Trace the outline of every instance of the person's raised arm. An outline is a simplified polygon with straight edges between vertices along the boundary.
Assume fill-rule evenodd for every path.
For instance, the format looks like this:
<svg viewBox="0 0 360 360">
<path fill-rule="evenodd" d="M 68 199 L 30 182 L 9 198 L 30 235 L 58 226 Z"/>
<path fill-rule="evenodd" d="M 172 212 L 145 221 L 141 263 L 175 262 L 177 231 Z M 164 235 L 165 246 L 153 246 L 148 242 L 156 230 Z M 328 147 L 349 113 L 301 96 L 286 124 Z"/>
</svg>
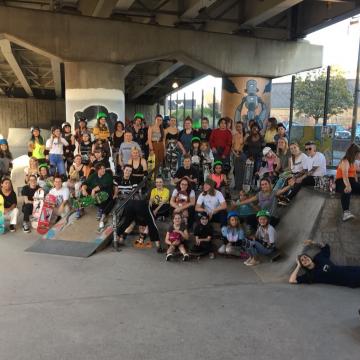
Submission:
<svg viewBox="0 0 360 360">
<path fill-rule="evenodd" d="M 292 273 L 291 274 L 289 278 L 289 283 L 293 284 L 297 284 L 297 276 L 301 268 L 301 266 L 299 261 L 297 258 L 297 263 L 296 267 Z"/>
</svg>

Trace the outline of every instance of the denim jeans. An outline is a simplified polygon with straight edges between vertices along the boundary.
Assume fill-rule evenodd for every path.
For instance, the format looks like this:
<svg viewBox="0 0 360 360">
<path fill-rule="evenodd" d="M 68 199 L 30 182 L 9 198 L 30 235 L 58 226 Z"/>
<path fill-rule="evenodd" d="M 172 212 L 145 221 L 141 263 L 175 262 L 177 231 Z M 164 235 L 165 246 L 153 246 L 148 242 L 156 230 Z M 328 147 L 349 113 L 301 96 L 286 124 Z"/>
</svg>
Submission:
<svg viewBox="0 0 360 360">
<path fill-rule="evenodd" d="M 65 168 L 64 164 L 63 155 L 57 154 L 49 154 L 50 167 L 50 171 L 51 175 L 54 175 L 56 173 L 59 175 L 64 175 L 65 173 Z"/>
</svg>

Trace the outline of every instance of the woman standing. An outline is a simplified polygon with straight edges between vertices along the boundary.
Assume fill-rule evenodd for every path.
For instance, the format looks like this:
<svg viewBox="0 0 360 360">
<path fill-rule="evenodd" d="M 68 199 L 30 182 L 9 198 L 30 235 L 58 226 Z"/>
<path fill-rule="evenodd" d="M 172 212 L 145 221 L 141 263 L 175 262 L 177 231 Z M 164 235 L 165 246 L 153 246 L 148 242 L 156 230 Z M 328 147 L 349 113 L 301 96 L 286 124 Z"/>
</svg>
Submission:
<svg viewBox="0 0 360 360">
<path fill-rule="evenodd" d="M 356 171 L 355 160 L 359 160 L 360 156 L 360 149 L 357 145 L 353 143 L 347 150 L 344 157 L 340 162 L 337 169 L 336 174 L 336 192 L 341 193 L 341 203 L 343 212 L 343 216 L 342 220 L 345 221 L 349 220 L 355 217 L 349 210 L 350 206 L 350 199 L 352 193 L 356 194 L 360 194 L 360 185 L 357 180 L 357 175 Z"/>
<path fill-rule="evenodd" d="M 172 116 L 169 121 L 169 126 L 165 129 L 164 134 L 164 146 L 166 150 L 165 159 L 166 167 L 170 173 L 171 178 L 172 176 L 173 178 L 177 170 L 178 154 L 179 156 L 178 147 L 179 131 L 177 125 L 177 119 Z"/>
<path fill-rule="evenodd" d="M 181 165 L 181 158 L 185 155 L 190 153 L 191 147 L 191 142 L 193 135 L 192 123 L 192 119 L 188 116 L 184 121 L 184 129 L 180 131 L 178 141 L 178 145 L 182 153 L 182 157 L 179 157 L 180 162 L 178 163 L 178 167 L 182 166 Z"/>
<path fill-rule="evenodd" d="M 51 137 L 46 142 L 46 149 L 49 153 L 50 171 L 51 175 L 55 175 L 56 173 L 61 176 L 65 175 L 65 167 L 63 158 L 64 150 L 64 146 L 68 146 L 69 144 L 62 136 L 61 132 L 60 127 L 52 127 Z"/>
<path fill-rule="evenodd" d="M 30 140 L 28 144 L 28 156 L 36 158 L 38 160 L 39 164 L 45 163 L 46 161 L 45 148 L 45 142 L 43 138 L 40 133 L 40 128 L 36 126 L 31 128 L 31 136 Z"/>
<path fill-rule="evenodd" d="M 155 121 L 153 125 L 149 126 L 148 133 L 148 137 L 149 149 L 150 155 L 155 153 L 155 163 L 154 176 L 156 179 L 160 166 L 164 165 L 163 164 L 165 151 L 164 140 L 163 119 L 162 115 L 158 114 L 155 118 Z"/>
<path fill-rule="evenodd" d="M 245 145 L 246 143 L 247 149 L 247 157 L 252 159 L 254 162 L 254 172 L 255 172 L 259 169 L 261 162 L 262 155 L 263 139 L 260 133 L 260 127 L 255 123 L 253 123 L 250 129 L 250 133 L 246 140 Z"/>
<path fill-rule="evenodd" d="M 124 141 L 124 138 L 125 130 L 123 122 L 119 121 L 118 120 L 115 124 L 114 128 L 114 132 L 112 135 L 112 149 L 114 164 L 118 164 L 118 158 L 119 150 L 121 145 Z"/>
</svg>

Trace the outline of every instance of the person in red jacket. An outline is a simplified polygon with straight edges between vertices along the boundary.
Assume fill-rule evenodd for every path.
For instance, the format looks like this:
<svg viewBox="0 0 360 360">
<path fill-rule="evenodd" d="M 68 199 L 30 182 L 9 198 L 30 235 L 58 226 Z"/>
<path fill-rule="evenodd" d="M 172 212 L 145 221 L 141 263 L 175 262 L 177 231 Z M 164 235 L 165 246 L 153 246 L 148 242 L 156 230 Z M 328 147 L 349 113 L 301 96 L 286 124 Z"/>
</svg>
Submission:
<svg viewBox="0 0 360 360">
<path fill-rule="evenodd" d="M 231 132 L 227 127 L 227 123 L 225 118 L 221 118 L 218 122 L 218 128 L 213 130 L 211 134 L 209 143 L 214 156 L 215 161 L 220 159 L 223 163 L 230 162 L 230 155 L 232 143 L 232 136 Z"/>
</svg>

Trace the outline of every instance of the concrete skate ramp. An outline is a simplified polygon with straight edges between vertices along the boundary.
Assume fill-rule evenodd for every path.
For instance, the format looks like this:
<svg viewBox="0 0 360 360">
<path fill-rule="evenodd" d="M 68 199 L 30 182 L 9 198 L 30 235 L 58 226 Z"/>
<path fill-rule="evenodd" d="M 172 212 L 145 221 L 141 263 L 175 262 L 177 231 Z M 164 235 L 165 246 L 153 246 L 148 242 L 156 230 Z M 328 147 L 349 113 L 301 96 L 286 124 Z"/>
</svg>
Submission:
<svg viewBox="0 0 360 360">
<path fill-rule="evenodd" d="M 98 223 L 95 219 L 96 215 L 96 209 L 91 207 L 86 209 L 86 214 L 79 219 L 75 219 L 75 212 L 70 215 L 67 219 L 63 219 L 56 223 L 43 238 L 37 241 L 25 251 L 58 255 L 81 257 L 88 257 L 96 252 L 101 250 L 108 246 L 112 239 L 112 228 L 109 224 L 100 235 L 97 231 Z"/>
<path fill-rule="evenodd" d="M 277 245 L 283 256 L 276 262 L 271 263 L 266 261 L 258 266 L 254 267 L 255 273 L 265 282 L 287 281 L 296 261 L 296 256 L 302 252 L 304 239 L 313 239 L 316 231 L 317 224 L 320 220 L 322 211 L 326 202 L 326 196 L 309 189 L 304 188 L 299 192 L 291 205 L 286 208 L 282 214 L 280 223 L 276 228 L 278 237 L 277 240 Z M 333 199 L 339 203 L 339 199 Z"/>
</svg>

